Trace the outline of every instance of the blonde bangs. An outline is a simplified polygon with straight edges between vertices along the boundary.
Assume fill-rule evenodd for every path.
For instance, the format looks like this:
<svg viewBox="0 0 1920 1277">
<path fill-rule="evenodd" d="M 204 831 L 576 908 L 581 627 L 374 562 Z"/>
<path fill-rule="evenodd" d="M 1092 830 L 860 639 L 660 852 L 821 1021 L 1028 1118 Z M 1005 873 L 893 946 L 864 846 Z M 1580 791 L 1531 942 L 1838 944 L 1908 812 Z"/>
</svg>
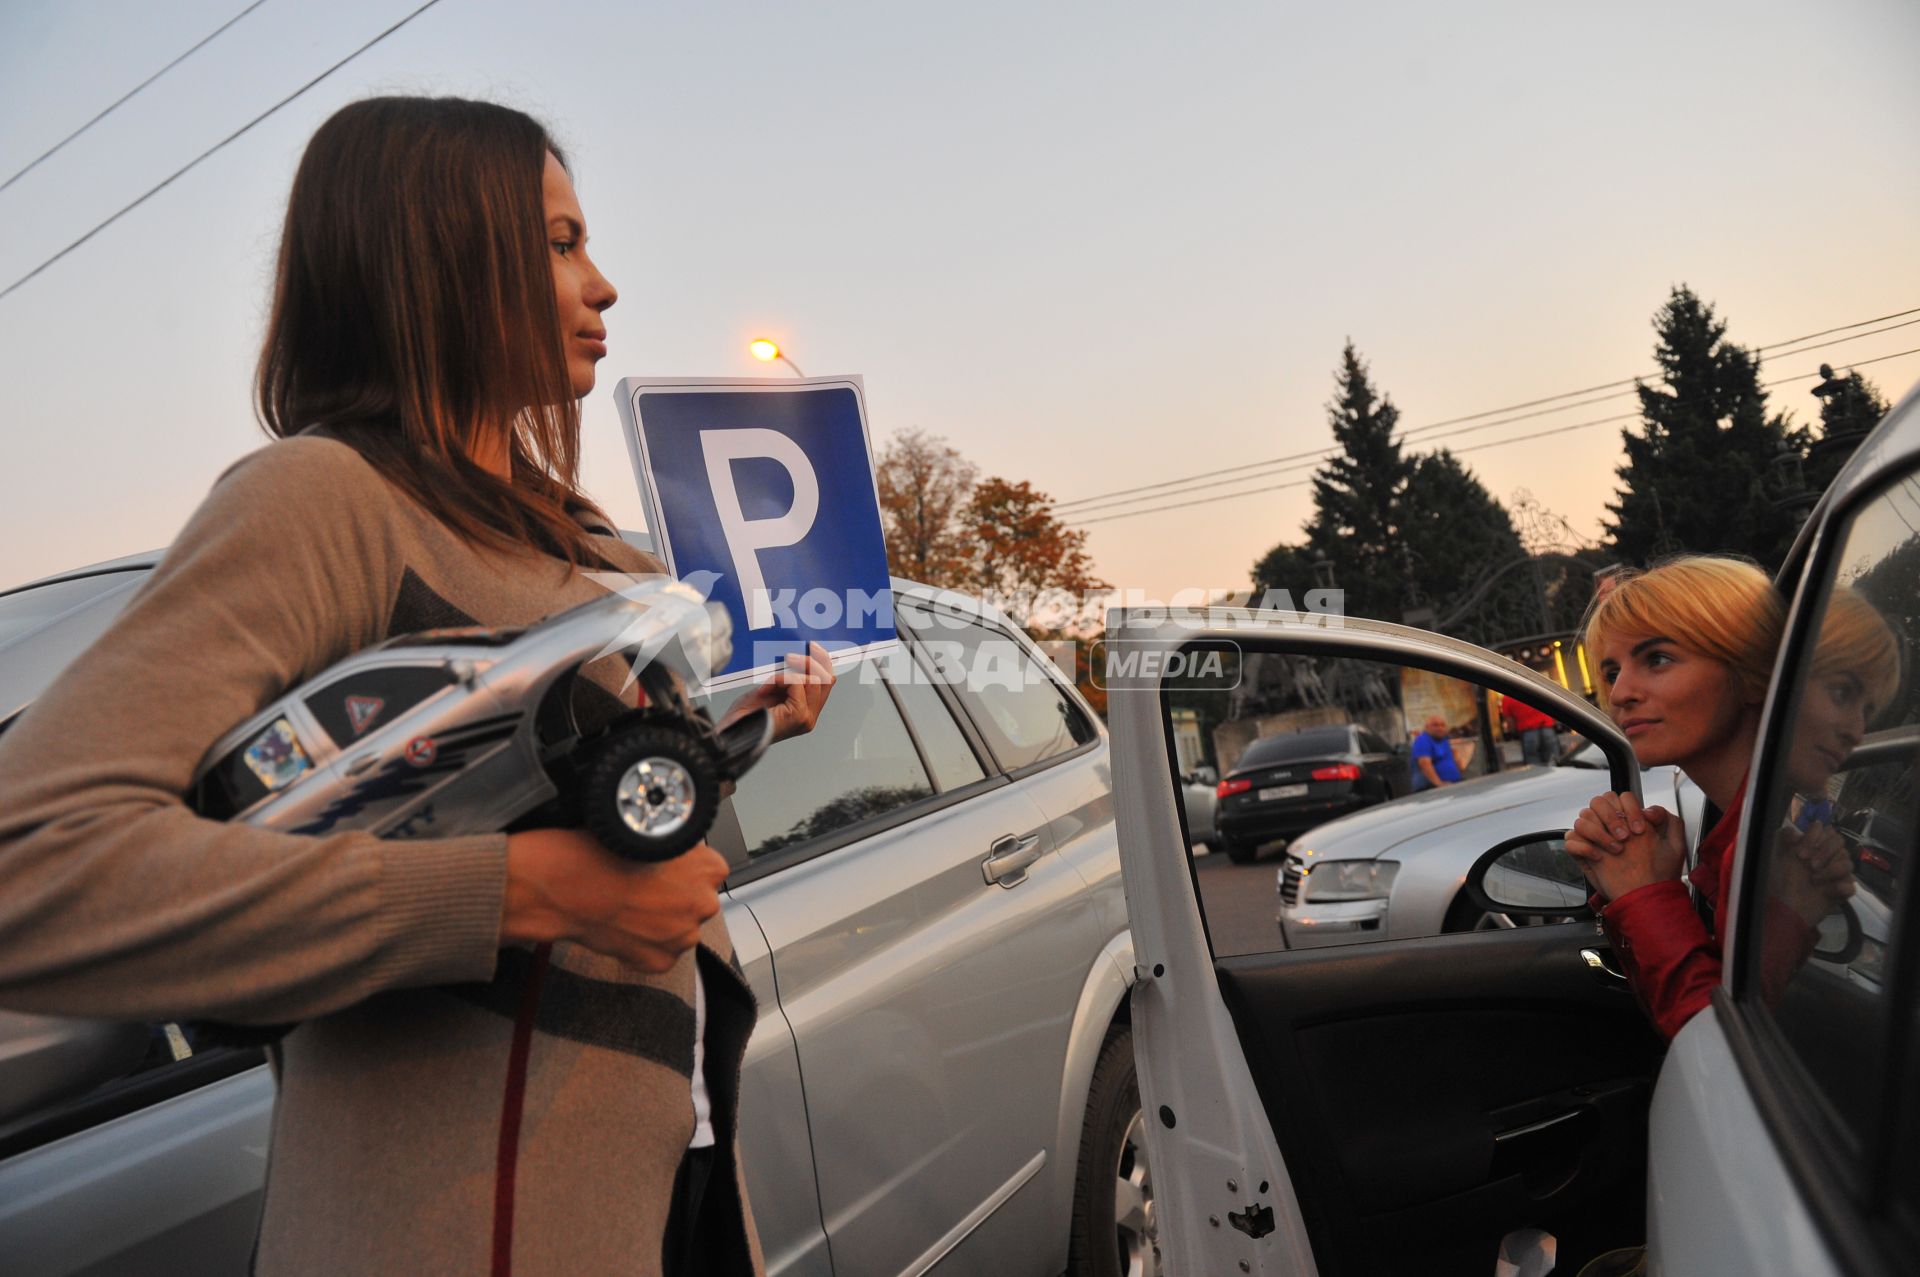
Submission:
<svg viewBox="0 0 1920 1277">
<path fill-rule="evenodd" d="M 1589 652 L 1597 654 L 1608 635 L 1662 636 L 1730 668 L 1746 696 L 1764 694 L 1782 631 L 1785 611 L 1770 581 L 1756 565 L 1739 559 L 1706 555 L 1677 558 L 1625 578 L 1594 606 L 1583 638 Z"/>
</svg>

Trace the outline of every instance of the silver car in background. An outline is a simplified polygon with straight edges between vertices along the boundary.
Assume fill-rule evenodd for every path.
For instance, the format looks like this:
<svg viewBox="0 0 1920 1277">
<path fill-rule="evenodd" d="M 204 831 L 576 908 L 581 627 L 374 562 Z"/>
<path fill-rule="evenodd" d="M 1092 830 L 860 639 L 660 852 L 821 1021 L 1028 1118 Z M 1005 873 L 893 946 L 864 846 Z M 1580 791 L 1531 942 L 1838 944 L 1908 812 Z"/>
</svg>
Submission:
<svg viewBox="0 0 1920 1277">
<path fill-rule="evenodd" d="M 1505 915 L 1478 909 L 1461 890 L 1468 870 L 1484 851 L 1507 838 L 1567 827 L 1594 796 L 1608 789 L 1604 758 L 1590 745 L 1569 752 L 1555 767 L 1530 766 L 1491 774 L 1405 797 L 1334 820 L 1303 835 L 1290 845 L 1276 879 L 1276 922 L 1289 949 L 1425 936 L 1513 924 Z M 1644 770 L 1640 777 L 1648 801 L 1682 813 L 1690 839 L 1696 838 L 1705 796 L 1672 766 Z"/>
<path fill-rule="evenodd" d="M 1152 1260 L 1152 1208 L 1125 997 L 1134 969 L 1114 834 L 1107 736 L 1096 718 L 1023 634 L 970 599 L 895 582 L 903 648 L 845 669 L 815 732 L 771 749 L 719 815 L 709 840 L 738 865 L 722 896 L 737 955 L 761 1005 L 741 1080 L 741 1142 L 768 1271 L 788 1277 L 952 1271 L 1034 1277 L 1138 1271 Z M 274 1085 L 258 1049 L 200 1047 L 181 1025 L 103 1026 L 0 1014 L 0 1269 L 37 1274 L 243 1273 L 247 1271 L 270 1133 Z M 0 594 L 0 730 L 120 613 L 158 556 L 144 554 Z M 972 667 L 986 644 L 993 669 L 1021 666 L 1025 679 L 943 682 L 930 671 Z"/>
</svg>

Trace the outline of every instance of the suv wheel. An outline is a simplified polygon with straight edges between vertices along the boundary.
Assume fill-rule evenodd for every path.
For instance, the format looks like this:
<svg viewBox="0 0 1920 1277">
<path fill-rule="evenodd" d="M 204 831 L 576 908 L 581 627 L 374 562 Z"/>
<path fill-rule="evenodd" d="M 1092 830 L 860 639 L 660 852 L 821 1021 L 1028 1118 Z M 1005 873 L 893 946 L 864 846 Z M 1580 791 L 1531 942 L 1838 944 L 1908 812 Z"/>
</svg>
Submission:
<svg viewBox="0 0 1920 1277">
<path fill-rule="evenodd" d="M 1258 846 L 1223 837 L 1220 844 L 1233 864 L 1245 864 L 1253 862 L 1257 858 Z"/>
<path fill-rule="evenodd" d="M 1159 1277 L 1161 1271 L 1151 1177 L 1144 1133 L 1144 1118 L 1138 1092 L 1130 1027 L 1122 1025 L 1111 1031 L 1095 1065 L 1082 1132 L 1070 1238 L 1069 1277 Z"/>
</svg>

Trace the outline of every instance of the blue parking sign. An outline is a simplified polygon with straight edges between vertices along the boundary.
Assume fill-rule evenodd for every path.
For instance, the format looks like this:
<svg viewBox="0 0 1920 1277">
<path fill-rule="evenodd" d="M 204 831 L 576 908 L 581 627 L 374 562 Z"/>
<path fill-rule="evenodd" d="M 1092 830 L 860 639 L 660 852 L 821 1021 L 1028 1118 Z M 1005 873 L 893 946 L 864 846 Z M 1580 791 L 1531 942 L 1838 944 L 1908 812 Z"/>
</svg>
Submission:
<svg viewBox="0 0 1920 1277">
<path fill-rule="evenodd" d="M 897 644 L 889 571 L 859 377 L 794 380 L 623 379 L 615 389 L 650 531 L 669 572 L 702 588 L 728 611 L 733 627 L 733 657 L 708 684 L 715 689 L 756 679 L 813 640 L 822 643 L 838 662 Z"/>
</svg>

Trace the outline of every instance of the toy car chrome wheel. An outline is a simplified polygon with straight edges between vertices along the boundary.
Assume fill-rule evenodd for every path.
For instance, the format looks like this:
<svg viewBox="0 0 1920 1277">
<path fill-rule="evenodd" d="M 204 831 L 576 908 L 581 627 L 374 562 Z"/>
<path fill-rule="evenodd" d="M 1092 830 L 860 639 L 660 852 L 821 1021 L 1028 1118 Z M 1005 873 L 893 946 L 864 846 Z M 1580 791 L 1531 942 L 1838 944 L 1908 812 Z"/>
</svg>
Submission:
<svg viewBox="0 0 1920 1277">
<path fill-rule="evenodd" d="M 711 748 L 692 731 L 671 723 L 653 721 L 615 730 L 589 747 L 579 775 L 579 800 L 583 825 L 609 850 L 632 859 L 658 861 L 681 854 L 706 837 L 719 803 L 719 772 Z"/>
<path fill-rule="evenodd" d="M 616 789 L 616 805 L 622 820 L 635 833 L 652 838 L 669 837 L 683 827 L 693 815 L 695 804 L 694 782 L 687 769 L 671 758 L 647 757 L 637 761 L 626 769 Z"/>
</svg>

